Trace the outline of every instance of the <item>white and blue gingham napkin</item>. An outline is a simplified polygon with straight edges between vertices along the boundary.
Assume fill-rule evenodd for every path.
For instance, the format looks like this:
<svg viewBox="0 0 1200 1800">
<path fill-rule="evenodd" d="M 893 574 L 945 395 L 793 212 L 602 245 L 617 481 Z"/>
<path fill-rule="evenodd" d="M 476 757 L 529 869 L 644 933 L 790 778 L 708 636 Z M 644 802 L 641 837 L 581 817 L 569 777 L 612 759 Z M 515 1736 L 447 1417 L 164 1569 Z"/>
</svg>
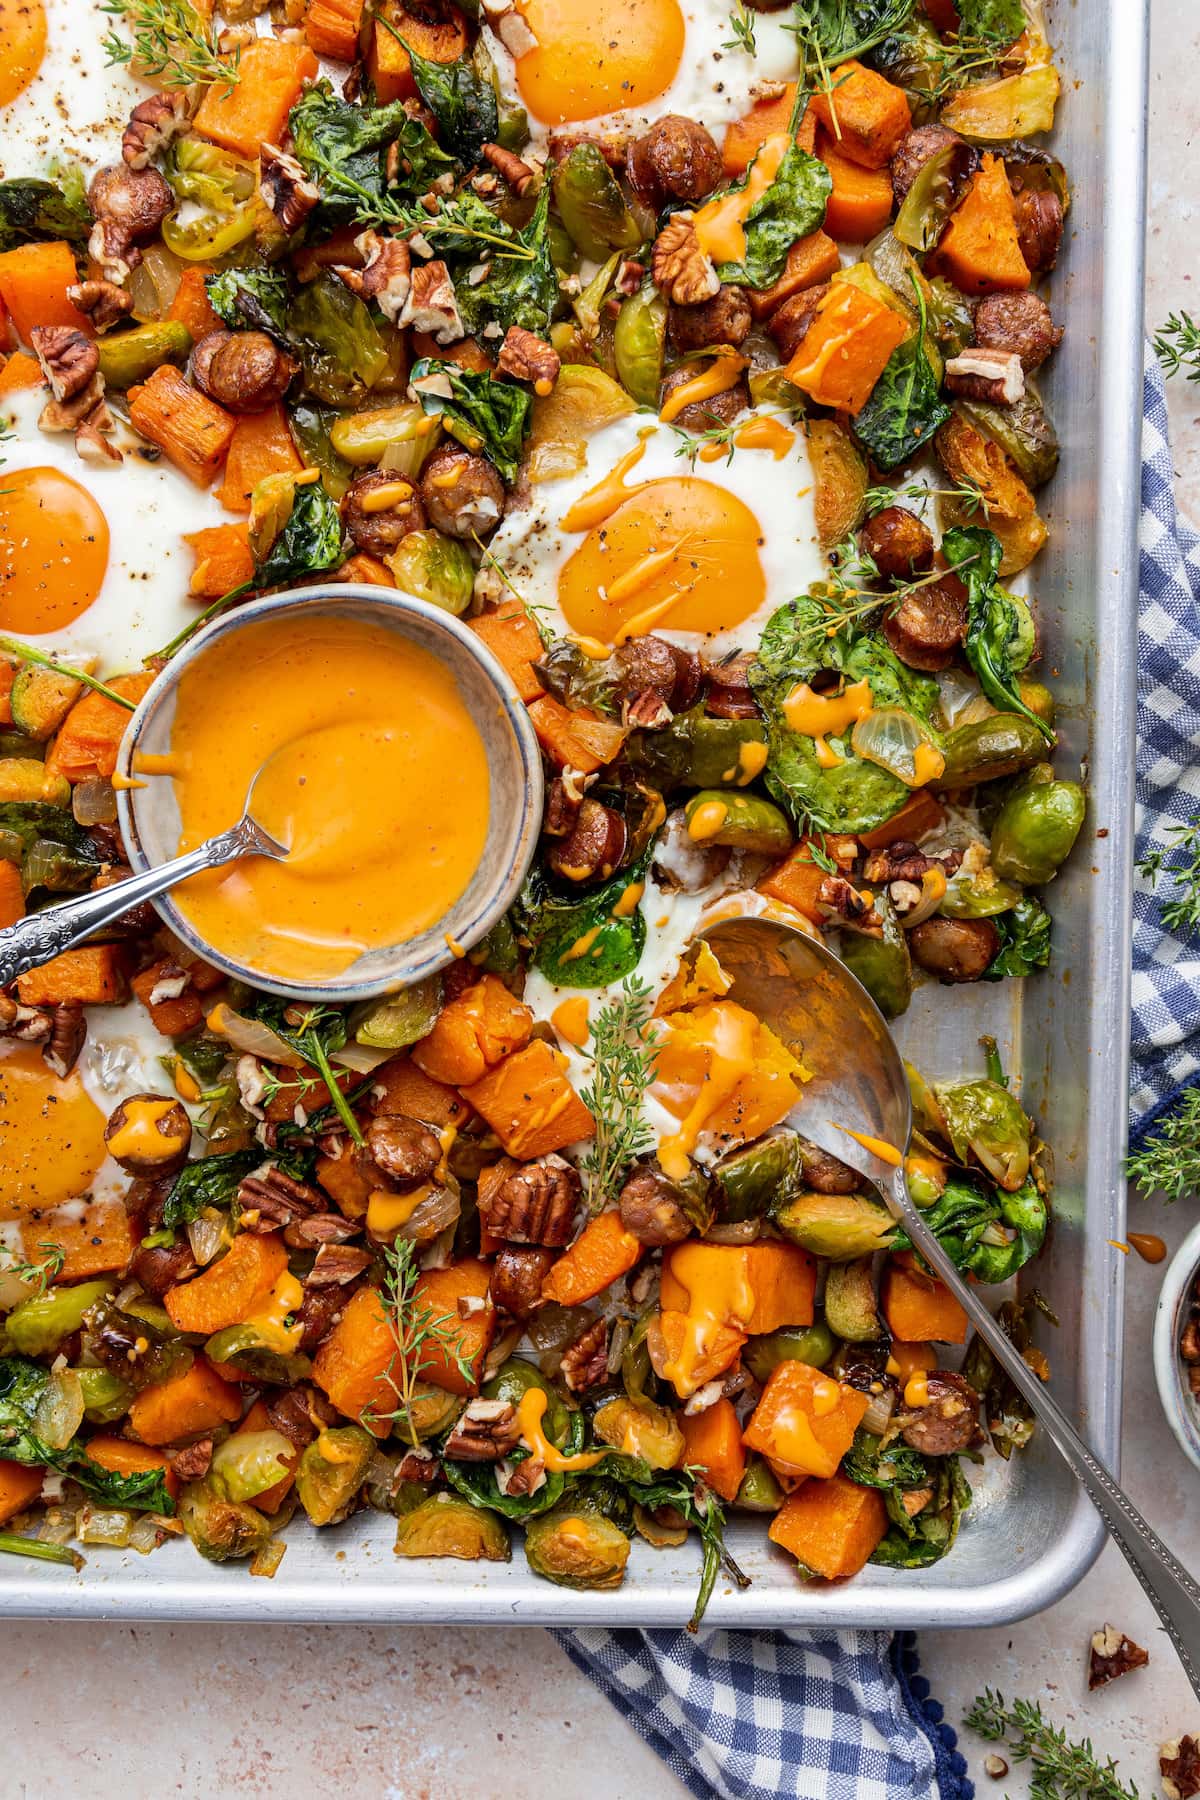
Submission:
<svg viewBox="0 0 1200 1800">
<path fill-rule="evenodd" d="M 950 1730 L 918 1671 L 912 1634 L 718 1631 L 707 1633 L 594 1629 L 554 1635 L 567 1654 L 601 1689 L 628 1722 L 701 1800 L 972 1800 L 974 1788 Z M 1138 858 L 1156 846 L 1171 847 L 1169 828 L 1200 813 L 1200 536 L 1176 517 L 1161 371 L 1150 356 L 1145 379 L 1139 622 Z M 1151 885 L 1139 878 L 1135 902 L 1131 1122 L 1134 1143 L 1186 1086 L 1200 1083 L 1200 942 L 1165 931 Z"/>
</svg>

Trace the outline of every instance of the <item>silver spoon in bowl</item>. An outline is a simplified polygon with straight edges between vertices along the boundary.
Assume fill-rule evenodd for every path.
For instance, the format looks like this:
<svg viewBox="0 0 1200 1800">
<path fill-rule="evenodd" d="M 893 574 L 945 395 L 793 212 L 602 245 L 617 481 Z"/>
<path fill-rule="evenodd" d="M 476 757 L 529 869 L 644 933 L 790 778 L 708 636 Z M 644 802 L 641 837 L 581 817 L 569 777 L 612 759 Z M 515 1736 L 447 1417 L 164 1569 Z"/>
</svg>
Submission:
<svg viewBox="0 0 1200 1800">
<path fill-rule="evenodd" d="M 133 907 L 160 894 L 197 873 L 221 867 L 246 856 L 265 856 L 273 860 L 285 860 L 290 850 L 272 836 L 252 817 L 251 804 L 260 769 L 250 785 L 241 819 L 232 828 L 209 839 L 191 851 L 96 892 L 90 892 L 33 913 L 0 931 L 0 987 L 6 987 L 22 974 L 40 966 L 113 923 Z"/>
<path fill-rule="evenodd" d="M 1175 1648 L 1194 1692 L 1200 1697 L 1200 1588 L 1136 1509 L 1118 1483 L 1094 1455 L 1053 1396 L 1016 1349 L 932 1233 L 908 1193 L 904 1164 L 912 1129 L 911 1101 L 903 1064 L 881 1013 L 861 983 L 825 945 L 786 925 L 753 917 L 719 922 L 703 933 L 732 983 L 729 995 L 765 1022 L 785 1043 L 799 1051 L 813 1078 L 804 1085 L 788 1123 L 872 1181 L 926 1263 L 947 1286 L 1087 1493 L 1152 1603 Z M 861 1145 L 851 1133 L 876 1140 L 902 1156 L 897 1166 Z"/>
</svg>

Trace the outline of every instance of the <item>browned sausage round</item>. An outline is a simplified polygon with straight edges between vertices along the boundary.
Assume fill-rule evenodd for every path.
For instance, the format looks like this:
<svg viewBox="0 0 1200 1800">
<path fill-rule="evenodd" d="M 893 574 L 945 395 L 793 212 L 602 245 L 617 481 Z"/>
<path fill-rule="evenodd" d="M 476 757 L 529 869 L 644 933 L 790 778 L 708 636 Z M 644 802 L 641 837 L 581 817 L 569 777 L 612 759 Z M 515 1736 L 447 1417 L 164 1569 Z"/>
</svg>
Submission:
<svg viewBox="0 0 1200 1800">
<path fill-rule="evenodd" d="M 129 1273 L 152 1298 L 161 1298 L 174 1284 L 189 1280 L 197 1268 L 186 1236 L 173 1245 L 166 1246 L 140 1247 L 131 1260 Z"/>
<path fill-rule="evenodd" d="M 771 316 L 765 329 L 776 345 L 782 362 L 786 363 L 792 358 L 806 334 L 821 303 L 829 291 L 829 283 L 821 283 L 792 295 Z"/>
<path fill-rule="evenodd" d="M 932 534 L 920 518 L 909 509 L 890 505 L 867 522 L 860 534 L 860 546 L 874 561 L 882 576 L 906 581 L 931 569 L 934 549 Z"/>
<path fill-rule="evenodd" d="M 705 705 L 706 711 L 712 716 L 729 719 L 754 718 L 760 715 L 749 684 L 749 674 L 758 659 L 753 652 L 742 652 L 723 661 L 707 665 L 705 669 L 708 684 Z"/>
<path fill-rule="evenodd" d="M 964 142 L 955 132 L 937 122 L 914 128 L 903 139 L 891 161 L 892 186 L 897 206 L 903 201 L 916 178 L 926 163 L 948 146 Z"/>
<path fill-rule="evenodd" d="M 505 1245 L 498 1253 L 493 1264 L 489 1286 L 490 1297 L 495 1305 L 519 1320 L 526 1320 L 541 1303 L 541 1289 L 543 1280 L 555 1261 L 554 1251 L 542 1247 Z"/>
<path fill-rule="evenodd" d="M 691 402 L 675 415 L 672 423 L 687 431 L 702 434 L 714 427 L 732 423 L 750 404 L 749 388 L 745 381 L 740 379 L 730 388 L 705 399 Z M 664 382 L 662 394 L 663 402 L 679 386 L 695 379 L 696 369 L 686 366 L 672 372 Z"/>
<path fill-rule="evenodd" d="M 619 864 L 627 839 L 625 823 L 617 811 L 589 798 L 584 798 L 571 828 L 566 835 L 554 838 L 546 847 L 545 860 L 556 874 L 567 880 L 582 882 L 608 878 Z"/>
<path fill-rule="evenodd" d="M 913 960 L 923 969 L 936 975 L 944 983 L 965 983 L 980 979 L 1000 949 L 999 931 L 991 919 L 955 919 L 933 917 L 914 927 L 906 935 Z"/>
<path fill-rule="evenodd" d="M 826 1195 L 850 1194 L 860 1191 L 865 1185 L 864 1178 L 835 1156 L 804 1140 L 800 1145 L 801 1168 L 803 1179 L 808 1188 Z"/>
<path fill-rule="evenodd" d="M 444 445 L 433 454 L 423 468 L 420 481 L 421 500 L 430 525 L 449 535 L 461 538 L 490 535 L 499 523 L 504 508 L 505 490 L 498 472 L 487 458 L 452 445 Z"/>
<path fill-rule="evenodd" d="M 620 1212 L 623 1227 L 647 1246 L 664 1246 L 681 1241 L 688 1236 L 692 1228 L 666 1177 L 653 1168 L 643 1167 L 635 1171 L 624 1184 L 620 1196 Z"/>
<path fill-rule="evenodd" d="M 1041 297 L 1031 292 L 993 294 L 980 301 L 975 313 L 974 341 L 977 347 L 1019 354 L 1024 370 L 1032 372 L 1039 368 L 1062 340 L 1064 330 L 1054 322 L 1049 308 Z"/>
<path fill-rule="evenodd" d="M 967 601 L 965 586 L 957 576 L 949 573 L 940 581 L 907 593 L 883 622 L 882 632 L 890 647 L 908 666 L 927 672 L 936 672 L 948 667 L 965 634 Z"/>
<path fill-rule="evenodd" d="M 747 336 L 752 322 L 751 308 L 744 288 L 731 284 L 722 286 L 717 295 L 698 304 L 685 306 L 671 305 L 668 316 L 668 331 L 671 344 L 678 353 L 684 354 L 716 345 L 739 346 Z"/>
<path fill-rule="evenodd" d="M 660 696 L 673 712 L 685 711 L 698 695 L 701 679 L 701 663 L 696 653 L 682 649 L 651 633 L 626 640 L 613 652 L 617 670 L 616 692 L 623 702 L 630 703 L 648 691 Z"/>
<path fill-rule="evenodd" d="M 907 1445 L 925 1455 L 940 1456 L 961 1453 L 970 1447 L 979 1430 L 980 1397 L 962 1375 L 946 1371 L 934 1371 L 927 1376 L 928 1403 L 918 1409 L 901 1434 Z"/>
<path fill-rule="evenodd" d="M 1037 274 L 1048 272 L 1055 267 L 1062 239 L 1064 218 L 1062 204 L 1057 195 L 1048 191 L 1025 190 L 1014 194 L 1014 210 L 1021 253 L 1031 272 Z"/>
<path fill-rule="evenodd" d="M 712 191 L 722 179 L 723 168 L 720 150 L 710 132 L 702 125 L 681 115 L 667 114 L 628 144 L 626 163 L 627 177 L 640 199 L 657 210 L 668 197 L 696 202 Z"/>
<path fill-rule="evenodd" d="M 409 533 L 426 528 L 426 518 L 419 494 L 410 478 L 380 470 L 373 470 L 357 477 L 346 491 L 341 503 L 342 519 L 349 534 L 359 550 L 384 559 Z"/>
<path fill-rule="evenodd" d="M 279 348 L 267 334 L 258 330 L 236 331 L 219 330 L 206 335 L 192 352 L 191 375 L 202 392 L 233 413 L 251 413 L 263 411 L 282 398 L 298 368 L 296 361 Z"/>
<path fill-rule="evenodd" d="M 405 1114 L 379 1114 L 371 1121 L 366 1134 L 367 1147 L 377 1167 L 395 1182 L 405 1187 L 417 1187 L 432 1179 L 442 1159 L 442 1147 L 438 1136 L 423 1123 Z"/>
</svg>

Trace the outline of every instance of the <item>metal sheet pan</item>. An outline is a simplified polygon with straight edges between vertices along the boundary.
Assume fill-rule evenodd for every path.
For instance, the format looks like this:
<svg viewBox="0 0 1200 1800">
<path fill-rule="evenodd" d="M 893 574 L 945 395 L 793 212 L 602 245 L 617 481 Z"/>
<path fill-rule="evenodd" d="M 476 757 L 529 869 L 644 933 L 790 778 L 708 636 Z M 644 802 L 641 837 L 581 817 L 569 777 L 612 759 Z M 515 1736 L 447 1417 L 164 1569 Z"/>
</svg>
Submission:
<svg viewBox="0 0 1200 1800">
<path fill-rule="evenodd" d="M 1138 498 L 1141 403 L 1147 0 L 1052 0 L 1050 22 L 1065 89 L 1056 144 L 1074 179 L 1074 203 L 1052 299 L 1068 330 L 1046 388 L 1063 446 L 1063 467 L 1050 492 L 1051 545 L 1037 564 L 1036 589 L 1060 706 L 1061 765 L 1084 764 L 1091 792 L 1090 818 L 1072 864 L 1049 894 L 1057 938 L 1054 972 L 1028 985 L 919 994 L 901 1032 L 905 1050 L 932 1074 L 977 1066 L 979 1032 L 998 1035 L 1057 1156 L 1055 1225 L 1035 1279 L 1062 1321 L 1050 1349 L 1056 1390 L 1110 1467 L 1116 1464 L 1120 1411 L 1122 1258 L 1107 1245 L 1123 1232 L 1129 978 Z M 635 1550 L 624 1587 L 614 1594 L 569 1593 L 530 1576 L 519 1549 L 508 1566 L 399 1561 L 392 1555 L 392 1521 L 364 1512 L 339 1529 L 316 1533 L 294 1523 L 285 1560 L 272 1581 L 250 1579 L 243 1565 L 205 1565 L 185 1542 L 146 1556 L 94 1552 L 82 1574 L 0 1558 L 0 1616 L 677 1626 L 690 1615 L 697 1573 L 697 1552 Z M 1037 1444 L 1011 1466 L 990 1458 L 954 1553 L 926 1572 L 868 1570 L 844 1587 L 806 1588 L 768 1546 L 761 1521 L 733 1523 L 730 1548 L 754 1581 L 746 1594 L 719 1583 L 706 1619 L 713 1626 L 937 1627 L 1015 1621 L 1053 1603 L 1084 1575 L 1103 1542 L 1100 1521 L 1046 1445 Z"/>
</svg>

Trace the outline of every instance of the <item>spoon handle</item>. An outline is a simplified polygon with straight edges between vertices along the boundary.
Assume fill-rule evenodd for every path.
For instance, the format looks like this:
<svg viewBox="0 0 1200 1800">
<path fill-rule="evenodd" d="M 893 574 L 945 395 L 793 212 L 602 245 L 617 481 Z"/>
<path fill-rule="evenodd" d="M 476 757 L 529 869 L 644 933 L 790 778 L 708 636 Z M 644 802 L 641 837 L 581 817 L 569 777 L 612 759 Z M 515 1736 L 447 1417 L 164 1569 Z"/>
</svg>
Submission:
<svg viewBox="0 0 1200 1800">
<path fill-rule="evenodd" d="M 235 827 L 210 839 L 189 853 L 95 892 L 90 892 L 31 914 L 0 931 L 0 987 L 6 987 L 20 975 L 43 964 L 116 921 L 125 912 L 195 874 L 224 864 L 259 848 L 254 822 L 244 818 Z"/>
<path fill-rule="evenodd" d="M 1129 1500 L 1123 1489 L 1088 1447 L 1050 1392 L 1034 1373 L 955 1266 L 910 1199 L 903 1169 L 895 1170 L 891 1184 L 890 1206 L 924 1259 L 956 1296 L 976 1329 L 1082 1485 L 1149 1598 L 1176 1651 L 1195 1694 L 1200 1698 L 1200 1588 Z"/>
</svg>

